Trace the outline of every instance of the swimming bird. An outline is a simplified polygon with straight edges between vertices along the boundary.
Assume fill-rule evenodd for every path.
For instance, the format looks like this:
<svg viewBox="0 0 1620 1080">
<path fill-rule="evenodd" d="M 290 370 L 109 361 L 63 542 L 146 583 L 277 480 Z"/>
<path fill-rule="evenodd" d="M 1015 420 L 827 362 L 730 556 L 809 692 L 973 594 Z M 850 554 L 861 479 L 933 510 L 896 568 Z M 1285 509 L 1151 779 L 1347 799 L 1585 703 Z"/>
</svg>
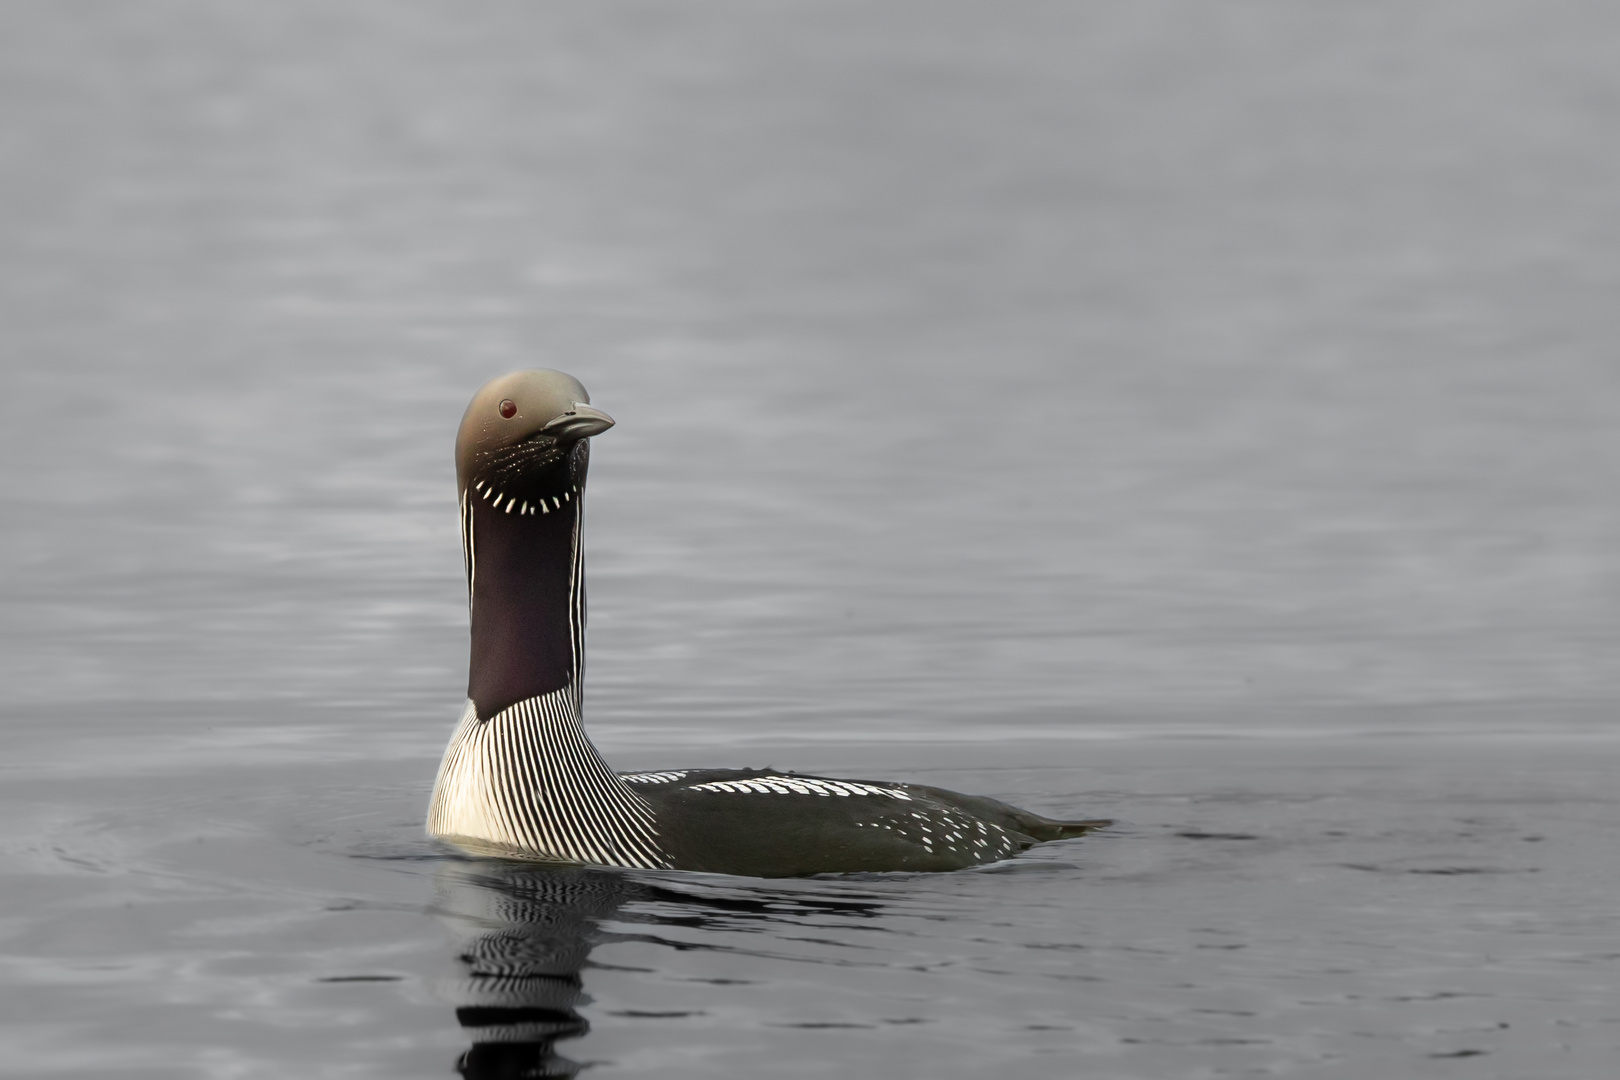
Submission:
<svg viewBox="0 0 1620 1080">
<path fill-rule="evenodd" d="M 471 648 L 466 706 L 437 773 L 428 816 L 429 834 L 476 853 L 600 866 L 670 869 L 765 877 L 861 872 L 948 871 L 1003 860 L 1040 842 L 1078 836 L 1110 822 L 1051 820 L 1001 802 L 917 784 L 828 778 L 766 769 L 685 769 L 632 773 L 613 772 L 584 733 L 581 718 L 586 612 L 581 529 L 590 440 L 615 424 L 572 375 L 550 370 L 528 370 L 497 377 L 476 392 L 462 419 L 455 448 L 464 566 L 469 591 Z"/>
</svg>

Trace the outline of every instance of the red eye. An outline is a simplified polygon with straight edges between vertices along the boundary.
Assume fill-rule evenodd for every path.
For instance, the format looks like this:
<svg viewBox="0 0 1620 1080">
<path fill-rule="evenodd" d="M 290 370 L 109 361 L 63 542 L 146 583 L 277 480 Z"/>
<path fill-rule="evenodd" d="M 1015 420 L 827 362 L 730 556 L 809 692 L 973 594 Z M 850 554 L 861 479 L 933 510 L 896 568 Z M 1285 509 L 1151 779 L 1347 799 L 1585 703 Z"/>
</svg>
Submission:
<svg viewBox="0 0 1620 1080">
<path fill-rule="evenodd" d="M 515 416 L 518 410 L 516 404 L 510 399 L 505 399 L 500 402 L 498 408 L 499 414 L 504 418 L 509 419 Z"/>
</svg>

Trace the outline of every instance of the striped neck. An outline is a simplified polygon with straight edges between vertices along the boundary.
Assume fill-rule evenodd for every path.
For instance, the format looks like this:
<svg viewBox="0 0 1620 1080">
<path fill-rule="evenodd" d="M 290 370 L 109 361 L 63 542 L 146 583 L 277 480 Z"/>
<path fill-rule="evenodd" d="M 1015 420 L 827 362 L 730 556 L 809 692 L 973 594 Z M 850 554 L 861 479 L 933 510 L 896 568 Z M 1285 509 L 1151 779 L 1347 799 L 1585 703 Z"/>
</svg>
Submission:
<svg viewBox="0 0 1620 1080">
<path fill-rule="evenodd" d="M 429 832 L 438 837 L 489 845 L 498 850 L 574 862 L 633 867 L 665 866 L 649 805 L 607 766 L 585 733 L 580 719 L 584 662 L 585 598 L 581 541 L 583 469 L 567 471 L 565 485 L 524 484 L 517 493 L 476 481 L 461 494 L 461 519 L 470 604 L 471 646 L 467 708 L 441 764 L 429 814 Z"/>
<path fill-rule="evenodd" d="M 568 688 L 517 703 L 489 718 L 480 719 L 471 701 L 448 747 L 437 777 L 428 817 L 430 835 L 488 846 L 499 852 L 600 865 L 649 868 L 668 867 L 669 861 L 659 845 L 653 814 L 648 804 L 607 767 L 586 737 L 579 719 L 577 694 Z"/>
</svg>

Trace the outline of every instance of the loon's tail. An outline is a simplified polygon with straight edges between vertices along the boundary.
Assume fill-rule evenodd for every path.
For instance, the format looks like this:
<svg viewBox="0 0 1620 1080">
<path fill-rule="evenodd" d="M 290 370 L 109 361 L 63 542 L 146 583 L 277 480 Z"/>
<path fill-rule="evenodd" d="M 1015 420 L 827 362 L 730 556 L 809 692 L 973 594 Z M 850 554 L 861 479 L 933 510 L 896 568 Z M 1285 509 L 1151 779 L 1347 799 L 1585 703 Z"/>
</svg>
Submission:
<svg viewBox="0 0 1620 1080">
<path fill-rule="evenodd" d="M 1082 836 L 1092 831 L 1110 826 L 1115 823 L 1110 819 L 1074 820 L 1057 820 L 1049 819 L 1021 810 L 1018 815 L 1020 830 L 1042 842 Z"/>
<path fill-rule="evenodd" d="M 946 804 L 955 806 L 970 814 L 998 824 L 1029 839 L 1031 843 L 1079 837 L 1092 831 L 1113 825 L 1112 819 L 1058 820 L 1050 819 L 995 799 L 983 796 L 973 796 L 921 785 L 910 785 L 910 787 Z"/>
</svg>

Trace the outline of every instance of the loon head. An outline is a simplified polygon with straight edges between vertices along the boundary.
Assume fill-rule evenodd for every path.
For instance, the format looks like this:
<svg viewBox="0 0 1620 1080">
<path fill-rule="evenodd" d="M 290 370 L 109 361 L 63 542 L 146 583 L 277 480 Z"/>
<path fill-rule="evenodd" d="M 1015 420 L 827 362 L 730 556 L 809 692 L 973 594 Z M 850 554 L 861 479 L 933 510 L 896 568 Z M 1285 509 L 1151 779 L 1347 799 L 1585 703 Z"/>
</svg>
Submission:
<svg viewBox="0 0 1620 1080">
<path fill-rule="evenodd" d="M 503 508 L 516 508 L 523 514 L 538 514 L 545 501 L 579 489 L 584 479 L 587 456 L 585 440 L 612 427 L 614 422 L 606 413 L 589 405 L 589 395 L 578 379 L 560 371 L 539 369 L 507 373 L 488 382 L 473 397 L 461 421 L 455 448 L 458 489 L 475 491 L 475 497 L 492 500 L 491 491 L 499 495 Z"/>
</svg>

